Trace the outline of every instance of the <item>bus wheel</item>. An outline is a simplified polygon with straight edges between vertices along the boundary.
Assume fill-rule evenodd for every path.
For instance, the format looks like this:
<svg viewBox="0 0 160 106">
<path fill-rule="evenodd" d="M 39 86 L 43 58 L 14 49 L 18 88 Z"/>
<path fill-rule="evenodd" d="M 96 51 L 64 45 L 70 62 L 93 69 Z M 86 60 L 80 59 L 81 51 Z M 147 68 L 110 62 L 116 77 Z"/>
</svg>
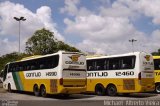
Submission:
<svg viewBox="0 0 160 106">
<path fill-rule="evenodd" d="M 8 87 L 8 92 L 12 93 L 10 92 L 12 92 L 11 85 L 9 82 Z"/>
<path fill-rule="evenodd" d="M 158 84 L 156 84 L 155 89 L 156 93 L 160 93 L 160 83 Z"/>
<path fill-rule="evenodd" d="M 107 95 L 111 96 L 115 96 L 117 93 L 117 89 L 115 85 L 111 84 L 109 85 L 108 85 L 106 90 L 107 94 Z"/>
<path fill-rule="evenodd" d="M 65 98 L 67 98 L 71 95 L 69 94 L 63 94 L 61 95 Z"/>
<path fill-rule="evenodd" d="M 35 96 L 39 96 L 40 92 L 39 94 L 39 90 L 38 85 L 34 85 L 33 90 Z"/>
<path fill-rule="evenodd" d="M 46 97 L 47 93 L 46 94 L 46 89 L 44 85 L 41 85 L 40 89 L 40 93 L 42 97 Z"/>
<path fill-rule="evenodd" d="M 105 89 L 103 85 L 99 84 L 97 84 L 95 88 L 95 93 L 99 96 L 101 96 L 105 95 Z"/>
</svg>

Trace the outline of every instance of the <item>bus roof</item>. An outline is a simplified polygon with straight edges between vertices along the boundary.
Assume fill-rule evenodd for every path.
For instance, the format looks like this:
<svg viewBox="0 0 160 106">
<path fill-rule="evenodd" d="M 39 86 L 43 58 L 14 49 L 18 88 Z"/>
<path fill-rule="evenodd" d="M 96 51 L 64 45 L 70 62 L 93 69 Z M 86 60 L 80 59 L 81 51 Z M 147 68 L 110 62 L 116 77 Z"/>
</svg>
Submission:
<svg viewBox="0 0 160 106">
<path fill-rule="evenodd" d="M 113 55 L 101 56 L 93 57 L 95 56 L 91 57 L 87 57 L 87 59 L 97 59 L 104 58 L 117 57 L 124 56 L 137 55 L 141 53 L 147 53 L 145 52 L 131 52 L 129 53 L 121 54 Z"/>
<path fill-rule="evenodd" d="M 36 55 L 27 57 L 21 59 L 20 61 L 25 60 L 36 58 L 43 56 L 41 55 Z"/>
<path fill-rule="evenodd" d="M 61 50 L 57 52 L 52 54 L 42 55 L 35 55 L 23 58 L 21 60 L 10 62 L 7 64 L 11 63 L 20 62 L 30 60 L 32 60 L 45 57 L 56 55 L 61 54 L 78 54 L 76 53 L 80 54 L 84 54 L 82 53 L 77 52 L 73 52 L 61 51 Z"/>
<path fill-rule="evenodd" d="M 105 55 L 87 55 L 86 58 L 91 58 L 96 57 L 107 56 Z"/>
</svg>

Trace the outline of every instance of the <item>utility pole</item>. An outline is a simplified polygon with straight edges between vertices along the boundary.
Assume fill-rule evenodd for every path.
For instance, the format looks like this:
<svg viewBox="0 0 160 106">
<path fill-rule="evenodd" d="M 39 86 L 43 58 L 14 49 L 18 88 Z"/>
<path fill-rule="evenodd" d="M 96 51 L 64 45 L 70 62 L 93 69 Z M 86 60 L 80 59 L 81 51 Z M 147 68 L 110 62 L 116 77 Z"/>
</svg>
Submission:
<svg viewBox="0 0 160 106">
<path fill-rule="evenodd" d="M 19 17 L 21 18 L 14 17 L 15 20 L 19 22 L 19 50 L 18 50 L 20 54 L 20 46 L 21 40 L 20 31 L 20 27 L 21 21 L 25 21 L 26 19 L 23 17 Z"/>
<path fill-rule="evenodd" d="M 136 39 L 132 39 L 128 41 L 132 43 L 132 50 L 134 54 L 134 42 L 138 41 Z"/>
</svg>

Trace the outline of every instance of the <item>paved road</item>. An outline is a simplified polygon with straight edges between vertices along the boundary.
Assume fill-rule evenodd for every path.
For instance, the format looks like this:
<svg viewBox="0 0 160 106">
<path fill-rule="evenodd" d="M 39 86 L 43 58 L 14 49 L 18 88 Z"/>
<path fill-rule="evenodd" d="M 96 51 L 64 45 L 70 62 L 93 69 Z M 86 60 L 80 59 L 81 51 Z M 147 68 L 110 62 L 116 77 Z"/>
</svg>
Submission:
<svg viewBox="0 0 160 106">
<path fill-rule="evenodd" d="M 17 102 L 13 104 L 18 104 L 14 106 L 22 106 L 20 105 L 27 106 L 31 106 L 37 104 L 35 105 L 41 106 L 45 106 L 43 105 L 50 106 L 102 106 L 110 104 L 108 105 L 112 106 L 117 106 L 126 105 L 126 103 L 130 103 L 127 101 L 135 101 L 136 103 L 141 102 L 147 103 L 148 101 L 151 102 L 155 102 L 155 106 L 159 106 L 160 104 L 160 94 L 148 93 L 136 93 L 129 96 L 127 96 L 119 95 L 114 97 L 106 96 L 99 96 L 93 95 L 79 94 L 71 95 L 70 97 L 66 98 L 65 98 L 61 96 L 50 96 L 46 98 L 40 97 L 35 97 L 33 94 L 29 93 L 24 93 L 20 92 L 22 93 L 0 93 L 0 99 L 2 103 L 0 103 L 1 104 L 3 104 L 7 102 Z M 144 106 L 141 104 L 137 105 L 130 104 L 130 106 Z M 118 105 L 114 105 L 118 103 L 116 102 L 119 101 L 119 103 Z M 150 105 L 148 106 L 154 106 L 152 105 L 154 104 Z"/>
<path fill-rule="evenodd" d="M 147 99 L 156 100 L 160 100 L 160 94 L 148 93 L 136 93 L 132 94 L 129 96 L 124 96 L 119 94 L 119 95 L 113 97 L 109 96 L 99 96 L 92 94 L 93 95 L 89 94 L 78 94 L 70 95 L 70 97 L 66 97 L 68 98 L 61 96 L 53 96 L 49 95 L 49 96 L 45 98 L 41 97 L 37 97 L 35 96 L 31 93 L 17 92 L 19 93 L 0 93 L 0 100 L 50 100 L 54 101 L 61 100 L 77 100 L 75 101 L 82 100 L 88 100 L 86 101 L 93 100 L 127 100 L 125 99 L 132 100 L 149 100 Z"/>
</svg>

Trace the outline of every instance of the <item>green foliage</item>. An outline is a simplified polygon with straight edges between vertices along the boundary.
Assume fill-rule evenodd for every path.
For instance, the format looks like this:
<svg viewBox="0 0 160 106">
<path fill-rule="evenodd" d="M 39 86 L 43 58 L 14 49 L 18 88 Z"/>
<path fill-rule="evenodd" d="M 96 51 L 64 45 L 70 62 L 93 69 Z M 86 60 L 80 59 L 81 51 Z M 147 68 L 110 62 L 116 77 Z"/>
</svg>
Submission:
<svg viewBox="0 0 160 106">
<path fill-rule="evenodd" d="M 70 45 L 63 43 L 65 42 L 59 41 L 55 43 L 57 43 L 57 50 L 63 50 L 73 52 L 79 52 L 81 51 L 75 48 L 76 47 L 68 46 Z"/>
<path fill-rule="evenodd" d="M 65 42 L 59 41 L 56 39 L 54 37 L 53 33 L 48 30 L 47 30 L 43 28 L 44 29 L 38 30 L 36 31 L 31 38 L 30 37 L 26 43 L 26 50 L 27 54 L 36 55 L 42 55 L 54 53 L 60 50 L 71 51 L 75 52 L 79 52 L 79 50 L 74 47 L 68 46 L 70 45 L 63 43 Z"/>
<path fill-rule="evenodd" d="M 160 54 L 160 50 L 159 48 L 157 52 L 152 52 L 152 55 L 155 56 L 159 56 Z"/>
<path fill-rule="evenodd" d="M 12 52 L 14 53 L 7 54 L 0 57 L 0 71 L 3 70 L 5 65 L 9 62 L 11 62 L 19 60 L 27 56 L 29 56 L 29 55 L 22 53 L 20 54 L 16 52 Z"/>
</svg>

